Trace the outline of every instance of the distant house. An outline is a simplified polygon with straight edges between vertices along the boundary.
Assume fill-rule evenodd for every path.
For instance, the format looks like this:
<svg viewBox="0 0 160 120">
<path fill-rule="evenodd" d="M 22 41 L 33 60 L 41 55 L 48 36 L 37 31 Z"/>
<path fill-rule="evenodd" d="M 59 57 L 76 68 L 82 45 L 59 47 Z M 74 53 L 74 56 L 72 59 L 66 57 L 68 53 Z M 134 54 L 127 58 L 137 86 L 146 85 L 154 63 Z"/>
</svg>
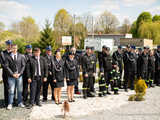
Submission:
<svg viewBox="0 0 160 120">
<path fill-rule="evenodd" d="M 132 34 L 97 34 L 91 35 L 89 34 L 86 39 L 97 39 L 95 40 L 100 39 L 113 39 L 114 41 L 114 46 L 116 46 L 120 45 L 120 39 L 123 38 L 132 38 Z"/>
</svg>

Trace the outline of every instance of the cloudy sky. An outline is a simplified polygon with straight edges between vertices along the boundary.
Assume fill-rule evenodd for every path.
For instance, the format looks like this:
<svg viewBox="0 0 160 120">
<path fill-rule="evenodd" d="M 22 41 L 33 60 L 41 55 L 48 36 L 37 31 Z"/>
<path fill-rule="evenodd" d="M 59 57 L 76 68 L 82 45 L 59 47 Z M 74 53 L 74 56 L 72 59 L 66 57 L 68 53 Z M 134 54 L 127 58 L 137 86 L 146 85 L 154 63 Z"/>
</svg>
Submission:
<svg viewBox="0 0 160 120">
<path fill-rule="evenodd" d="M 131 22 L 135 20 L 139 14 L 143 11 L 148 11 L 152 13 L 153 15 L 156 14 L 160 14 L 160 0 L 0 0 L 0 21 L 4 22 L 8 28 L 12 22 L 18 21 L 24 16 L 32 16 L 36 21 L 39 25 L 41 28 L 44 22 L 46 18 L 47 19 L 53 20 L 56 13 L 59 9 L 64 8 L 71 14 L 82 15 L 86 13 L 90 13 L 94 15 L 94 16 L 98 15 L 104 11 L 105 10 L 107 10 L 111 12 L 116 15 L 121 23 L 125 18 L 129 18 Z"/>
</svg>

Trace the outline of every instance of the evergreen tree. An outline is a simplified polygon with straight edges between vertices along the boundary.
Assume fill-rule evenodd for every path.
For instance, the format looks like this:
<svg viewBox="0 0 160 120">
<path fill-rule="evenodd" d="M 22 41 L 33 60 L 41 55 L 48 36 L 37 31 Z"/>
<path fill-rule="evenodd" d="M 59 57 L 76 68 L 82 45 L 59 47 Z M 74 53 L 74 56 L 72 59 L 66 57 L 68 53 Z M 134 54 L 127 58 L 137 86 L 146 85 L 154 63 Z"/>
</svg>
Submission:
<svg viewBox="0 0 160 120">
<path fill-rule="evenodd" d="M 55 41 L 53 31 L 51 27 L 51 25 L 48 19 L 47 21 L 46 19 L 45 28 L 40 32 L 41 34 L 39 45 L 40 48 L 43 49 L 43 53 L 45 49 L 45 48 L 50 45 L 51 46 L 53 51 L 56 49 Z"/>
</svg>

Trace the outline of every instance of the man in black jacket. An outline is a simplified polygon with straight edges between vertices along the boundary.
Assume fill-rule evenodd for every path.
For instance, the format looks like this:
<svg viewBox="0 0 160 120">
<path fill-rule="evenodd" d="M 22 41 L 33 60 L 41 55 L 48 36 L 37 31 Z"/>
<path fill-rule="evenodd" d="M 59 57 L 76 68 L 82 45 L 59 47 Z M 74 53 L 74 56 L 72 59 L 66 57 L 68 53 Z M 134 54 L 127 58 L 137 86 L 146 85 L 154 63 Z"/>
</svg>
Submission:
<svg viewBox="0 0 160 120">
<path fill-rule="evenodd" d="M 27 68 L 26 66 L 23 74 L 23 100 L 25 105 L 28 103 L 26 103 L 28 99 L 28 83 L 27 72 Z M 32 55 L 32 45 L 27 45 L 26 48 L 26 52 L 24 56 L 25 58 L 25 64 L 28 64 L 26 63 L 30 60 L 29 59 Z"/>
<path fill-rule="evenodd" d="M 12 52 L 9 57 L 8 55 L 7 57 L 5 63 L 6 61 L 6 67 L 8 75 L 9 91 L 9 101 L 7 109 L 9 110 L 12 109 L 13 100 L 14 96 L 14 92 L 16 86 L 17 89 L 18 97 L 18 106 L 20 107 L 24 107 L 23 103 L 22 102 L 22 97 L 23 85 L 23 81 L 22 77 L 25 67 L 25 63 L 24 56 L 17 52 L 18 46 L 14 44 L 13 46 L 12 44 Z"/>
<path fill-rule="evenodd" d="M 112 57 L 110 53 L 110 48 L 105 46 L 103 46 L 104 51 L 102 55 L 102 65 L 100 69 L 101 75 L 105 74 L 104 75 L 106 83 L 106 90 L 107 90 L 105 95 L 104 93 L 104 97 L 107 93 L 108 94 L 110 95 L 111 93 L 109 91 L 109 86 L 111 78 L 111 74 L 110 74 L 112 70 L 112 66 L 113 62 Z"/>
<path fill-rule="evenodd" d="M 140 70 L 138 74 L 139 76 L 137 77 L 140 77 L 145 80 L 147 85 L 149 84 L 148 79 L 147 81 L 148 73 L 148 52 L 149 48 L 148 47 L 144 47 L 144 50 L 141 56 L 138 57 L 138 62 L 137 60 L 138 64 L 139 65 L 141 66 L 138 66 Z"/>
<path fill-rule="evenodd" d="M 0 63 L 1 61 L 2 71 L 2 75 L 4 87 L 4 93 L 5 107 L 9 106 L 8 105 L 8 92 L 9 88 L 8 81 L 8 77 L 6 73 L 7 73 L 6 66 L 5 65 L 5 61 L 7 56 L 10 55 L 11 51 L 12 40 L 11 42 L 11 40 L 7 40 L 6 43 L 6 45 L 7 49 L 1 52 L 0 55 L 0 61 L 1 59 Z"/>
<path fill-rule="evenodd" d="M 85 100 L 87 97 L 93 97 L 96 95 L 92 94 L 90 87 L 91 89 L 93 85 L 93 79 L 95 76 L 96 70 L 94 65 L 95 63 L 93 55 L 91 53 L 91 47 L 86 47 L 86 54 L 83 56 L 82 61 L 83 77 L 84 77 L 83 86 L 83 96 Z"/>
<path fill-rule="evenodd" d="M 43 102 L 46 102 L 47 101 L 48 91 L 48 87 L 50 84 L 51 87 L 52 95 L 51 99 L 54 100 L 54 85 L 52 75 L 52 66 L 53 62 L 52 64 L 54 58 L 53 58 L 52 54 L 52 50 L 51 46 L 47 46 L 46 49 L 46 53 L 44 57 L 46 60 L 48 67 L 48 74 L 47 81 L 45 82 L 43 82 Z"/>
<path fill-rule="evenodd" d="M 160 45 L 157 46 L 157 51 L 155 53 L 155 84 L 158 86 L 160 86 Z"/>
<path fill-rule="evenodd" d="M 78 68 L 80 69 L 81 62 L 81 58 L 79 54 L 77 52 L 76 54 L 76 49 L 77 48 L 73 47 L 72 46 L 71 51 L 74 55 L 74 59 L 76 60 L 78 64 Z M 75 91 L 75 94 L 81 94 L 79 90 L 79 81 L 77 79 L 76 83 L 74 91 Z"/>
<path fill-rule="evenodd" d="M 41 106 L 40 99 L 40 93 L 41 89 L 42 81 L 46 82 L 47 81 L 48 73 L 48 67 L 46 63 L 46 60 L 42 57 L 40 56 L 40 52 L 41 53 L 39 48 L 35 48 L 34 51 L 34 55 L 32 56 L 27 64 L 27 73 L 28 81 L 30 84 L 30 89 L 31 87 L 30 94 L 30 106 L 28 107 L 33 107 L 33 106 L 36 102 L 36 105 Z"/>
</svg>

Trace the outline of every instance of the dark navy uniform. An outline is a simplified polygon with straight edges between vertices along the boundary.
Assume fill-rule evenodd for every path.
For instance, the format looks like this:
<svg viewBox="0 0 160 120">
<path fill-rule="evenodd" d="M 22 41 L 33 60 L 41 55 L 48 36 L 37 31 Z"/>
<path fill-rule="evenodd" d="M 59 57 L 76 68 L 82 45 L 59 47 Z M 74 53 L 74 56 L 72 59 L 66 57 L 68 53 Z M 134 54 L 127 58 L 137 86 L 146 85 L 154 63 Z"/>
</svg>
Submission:
<svg viewBox="0 0 160 120">
<path fill-rule="evenodd" d="M 156 71 L 155 76 L 156 74 L 155 79 L 156 77 L 155 81 L 155 84 L 158 86 L 160 86 L 160 49 L 159 51 L 160 47 L 160 46 L 157 47 L 158 49 L 155 54 L 155 73 Z"/>
<path fill-rule="evenodd" d="M 138 57 L 138 62 L 137 60 L 139 67 L 138 65 L 138 69 L 140 69 L 139 74 L 138 72 L 139 77 L 140 77 L 145 80 L 147 85 L 149 84 L 148 79 L 147 81 L 148 75 L 148 54 L 143 52 L 141 56 Z"/>
<path fill-rule="evenodd" d="M 121 80 L 123 68 L 123 53 L 118 52 L 118 50 L 114 52 L 112 56 L 112 57 L 116 64 L 117 63 L 118 64 L 120 75 L 120 80 L 118 84 L 119 88 L 121 88 L 121 84 L 122 86 L 121 81 Z M 121 49 L 121 46 L 117 47 L 120 49 Z"/>
<path fill-rule="evenodd" d="M 60 60 L 56 60 L 58 59 L 54 58 L 52 69 L 52 76 L 53 80 L 56 80 L 55 84 L 54 82 L 54 87 L 57 88 L 64 87 L 64 78 L 66 77 L 65 70 L 65 65 L 63 60 L 62 59 Z"/>
<path fill-rule="evenodd" d="M 148 75 L 149 87 L 153 87 L 153 85 L 155 78 L 155 56 L 154 55 L 152 56 L 149 55 L 148 62 Z"/>
<path fill-rule="evenodd" d="M 111 77 L 110 73 L 112 70 L 112 66 L 113 62 L 112 57 L 110 54 L 107 54 L 103 52 L 102 57 L 103 55 L 102 60 L 102 65 L 100 69 L 101 74 L 103 71 L 104 73 L 105 80 L 106 82 L 106 86 L 107 94 L 111 94 L 109 92 L 109 86 Z M 107 47 L 106 46 L 106 50 L 108 51 L 111 49 Z"/>
<path fill-rule="evenodd" d="M 28 84 L 27 71 L 27 67 L 25 67 L 25 69 L 23 75 L 23 94 L 22 92 L 24 104 L 26 104 L 26 103 L 28 99 Z M 32 53 L 28 53 L 24 54 L 25 59 L 24 57 L 25 61 L 26 66 L 27 65 L 27 61 L 28 63 L 31 56 L 32 58 Z M 32 46 L 31 45 L 27 45 L 26 48 L 27 49 L 32 49 Z"/>
<path fill-rule="evenodd" d="M 120 72 L 115 69 L 117 68 L 114 68 L 111 72 L 111 88 L 114 92 L 114 94 L 118 94 L 119 88 L 118 84 L 120 80 L 120 74 L 121 76 Z"/>
<path fill-rule="evenodd" d="M 83 58 L 82 62 L 83 76 L 84 77 L 83 81 L 84 79 L 83 84 L 83 94 L 84 98 L 87 98 L 87 96 L 90 97 L 94 97 L 94 96 L 91 91 L 91 88 L 93 88 L 94 78 L 94 73 L 96 73 L 95 65 L 94 65 L 95 63 L 93 55 L 88 55 L 87 53 L 83 56 L 82 60 Z M 88 77 L 85 76 L 87 73 Z"/>
<path fill-rule="evenodd" d="M 76 84 L 78 80 L 79 74 L 79 69 L 78 64 L 76 59 L 71 60 L 69 57 L 68 61 L 67 59 L 65 63 L 66 76 L 67 82 L 67 86 L 77 85 Z"/>
<path fill-rule="evenodd" d="M 9 90 L 8 77 L 6 67 L 5 65 L 6 57 L 10 55 L 11 52 L 7 51 L 9 50 L 3 50 L 5 51 L 1 51 L 0 56 L 0 61 L 2 68 L 2 76 L 4 87 L 4 94 L 5 106 L 8 106 L 8 93 L 9 95 L 8 90 Z M 7 42 L 6 40 L 6 45 L 11 45 L 12 43 L 11 39 L 10 41 L 9 39 Z"/>
</svg>

